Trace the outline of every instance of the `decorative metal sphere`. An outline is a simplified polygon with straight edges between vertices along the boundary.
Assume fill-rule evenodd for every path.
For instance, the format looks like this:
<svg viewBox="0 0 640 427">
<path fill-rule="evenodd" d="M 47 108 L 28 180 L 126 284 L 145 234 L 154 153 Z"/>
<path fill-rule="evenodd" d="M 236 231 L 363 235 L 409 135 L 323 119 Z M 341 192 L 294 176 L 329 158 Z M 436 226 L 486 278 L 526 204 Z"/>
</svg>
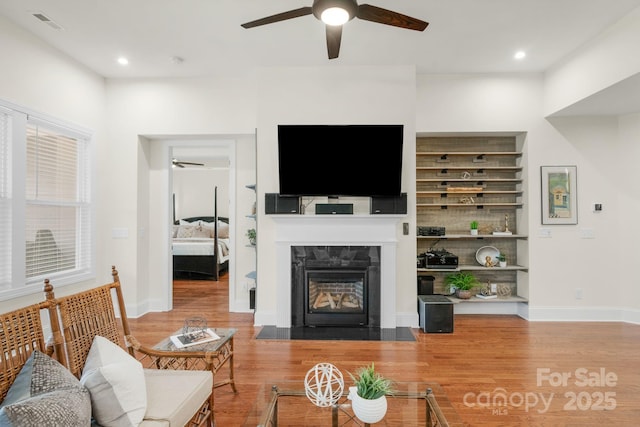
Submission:
<svg viewBox="0 0 640 427">
<path fill-rule="evenodd" d="M 342 395 L 344 388 L 344 382 L 342 373 L 334 365 L 327 363 L 319 363 L 307 372 L 305 379 L 305 389 L 306 395 L 312 403 L 320 407 L 327 407 L 336 403 Z"/>
</svg>

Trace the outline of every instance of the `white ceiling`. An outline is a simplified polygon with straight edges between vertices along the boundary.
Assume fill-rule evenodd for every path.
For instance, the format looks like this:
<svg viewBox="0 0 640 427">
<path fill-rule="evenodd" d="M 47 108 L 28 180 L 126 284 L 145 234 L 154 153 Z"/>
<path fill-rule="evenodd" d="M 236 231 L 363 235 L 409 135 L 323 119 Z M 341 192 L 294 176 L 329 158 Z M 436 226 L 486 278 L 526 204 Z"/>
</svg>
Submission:
<svg viewBox="0 0 640 427">
<path fill-rule="evenodd" d="M 1 0 L 0 13 L 99 74 L 107 78 L 137 78 L 206 76 L 262 66 L 416 65 L 418 73 L 465 73 L 542 72 L 600 33 L 640 5 L 639 0 L 365 0 L 369 4 L 395 11 L 427 21 L 429 25 L 423 33 L 354 19 L 344 26 L 339 59 L 327 60 L 324 26 L 311 15 L 246 30 L 240 24 L 274 14 L 311 5 L 314 0 L 55 0 Z M 43 13 L 64 29 L 57 30 L 33 17 L 36 12 Z M 126 68 L 116 64 L 116 57 L 126 55 L 131 63 Z M 514 60 L 513 55 L 517 50 L 525 50 L 528 56 L 523 60 Z M 177 56 L 185 60 L 177 64 L 171 59 Z"/>
<path fill-rule="evenodd" d="M 423 33 L 354 19 L 344 26 L 340 58 L 327 60 L 324 26 L 311 15 L 251 29 L 243 29 L 240 24 L 267 16 L 313 4 L 311 0 L 55 0 L 1 0 L 0 13 L 106 78 L 134 78 L 209 75 L 237 67 L 272 66 L 415 65 L 421 73 L 541 72 L 611 25 L 640 4 L 640 0 L 370 0 L 360 2 L 392 10 L 427 21 L 429 25 Z M 34 12 L 42 12 L 64 29 L 56 30 L 33 17 Z M 125 69 L 114 62 L 119 55 L 127 55 L 131 64 Z M 515 61 L 512 56 L 520 49 L 528 51 L 525 60 Z M 185 59 L 182 64 L 172 63 L 173 55 Z"/>
</svg>

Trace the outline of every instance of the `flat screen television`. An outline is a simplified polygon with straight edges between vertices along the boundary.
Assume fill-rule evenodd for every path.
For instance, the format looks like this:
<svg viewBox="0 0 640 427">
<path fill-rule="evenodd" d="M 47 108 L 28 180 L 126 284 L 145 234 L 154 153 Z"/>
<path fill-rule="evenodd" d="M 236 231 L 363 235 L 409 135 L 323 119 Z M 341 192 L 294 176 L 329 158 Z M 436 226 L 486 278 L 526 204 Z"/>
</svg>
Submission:
<svg viewBox="0 0 640 427">
<path fill-rule="evenodd" d="M 356 196 L 360 197 L 383 196 L 400 196 L 401 185 L 403 146 L 403 125 L 278 125 L 279 191 L 281 195 L 300 196 Z"/>
</svg>

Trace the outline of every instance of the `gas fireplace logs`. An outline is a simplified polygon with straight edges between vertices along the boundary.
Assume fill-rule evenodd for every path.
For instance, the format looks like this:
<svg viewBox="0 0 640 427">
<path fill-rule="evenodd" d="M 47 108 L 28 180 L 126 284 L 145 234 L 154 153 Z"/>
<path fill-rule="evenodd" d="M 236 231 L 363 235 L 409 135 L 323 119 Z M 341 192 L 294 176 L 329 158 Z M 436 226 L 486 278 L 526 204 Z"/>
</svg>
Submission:
<svg viewBox="0 0 640 427">
<path fill-rule="evenodd" d="M 352 308 L 358 308 L 359 306 L 357 298 L 354 293 L 345 293 L 333 294 L 329 292 L 320 292 L 316 298 L 312 307 L 316 309 L 325 307 L 330 306 L 331 309 Z"/>
</svg>

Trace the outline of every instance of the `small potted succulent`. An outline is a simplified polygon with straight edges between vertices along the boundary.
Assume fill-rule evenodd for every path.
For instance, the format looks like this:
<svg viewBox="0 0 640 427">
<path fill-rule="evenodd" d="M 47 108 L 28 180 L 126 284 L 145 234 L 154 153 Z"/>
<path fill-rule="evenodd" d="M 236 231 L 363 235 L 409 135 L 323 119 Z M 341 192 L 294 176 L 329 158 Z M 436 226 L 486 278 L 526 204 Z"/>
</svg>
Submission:
<svg viewBox="0 0 640 427">
<path fill-rule="evenodd" d="M 468 272 L 461 271 L 445 276 L 445 283 L 452 287 L 456 289 L 455 293 L 458 298 L 463 299 L 467 299 L 471 298 L 471 291 L 479 285 L 479 283 L 476 278 L 473 274 Z"/>
<path fill-rule="evenodd" d="M 478 233 L 478 222 L 474 220 L 470 222 L 470 231 L 471 235 L 477 235 Z"/>
<path fill-rule="evenodd" d="M 349 387 L 349 398 L 352 402 L 352 408 L 356 417 L 365 423 L 376 423 L 382 419 L 386 413 L 387 409 L 386 394 L 392 394 L 392 382 L 384 377 L 376 371 L 372 362 L 370 366 L 362 367 L 357 370 L 356 375 L 349 373 L 356 386 Z"/>
<path fill-rule="evenodd" d="M 507 266 L 506 257 L 506 253 L 505 255 L 502 251 L 497 257 L 497 259 L 499 262 L 499 266 L 504 268 L 505 267 Z"/>
</svg>

